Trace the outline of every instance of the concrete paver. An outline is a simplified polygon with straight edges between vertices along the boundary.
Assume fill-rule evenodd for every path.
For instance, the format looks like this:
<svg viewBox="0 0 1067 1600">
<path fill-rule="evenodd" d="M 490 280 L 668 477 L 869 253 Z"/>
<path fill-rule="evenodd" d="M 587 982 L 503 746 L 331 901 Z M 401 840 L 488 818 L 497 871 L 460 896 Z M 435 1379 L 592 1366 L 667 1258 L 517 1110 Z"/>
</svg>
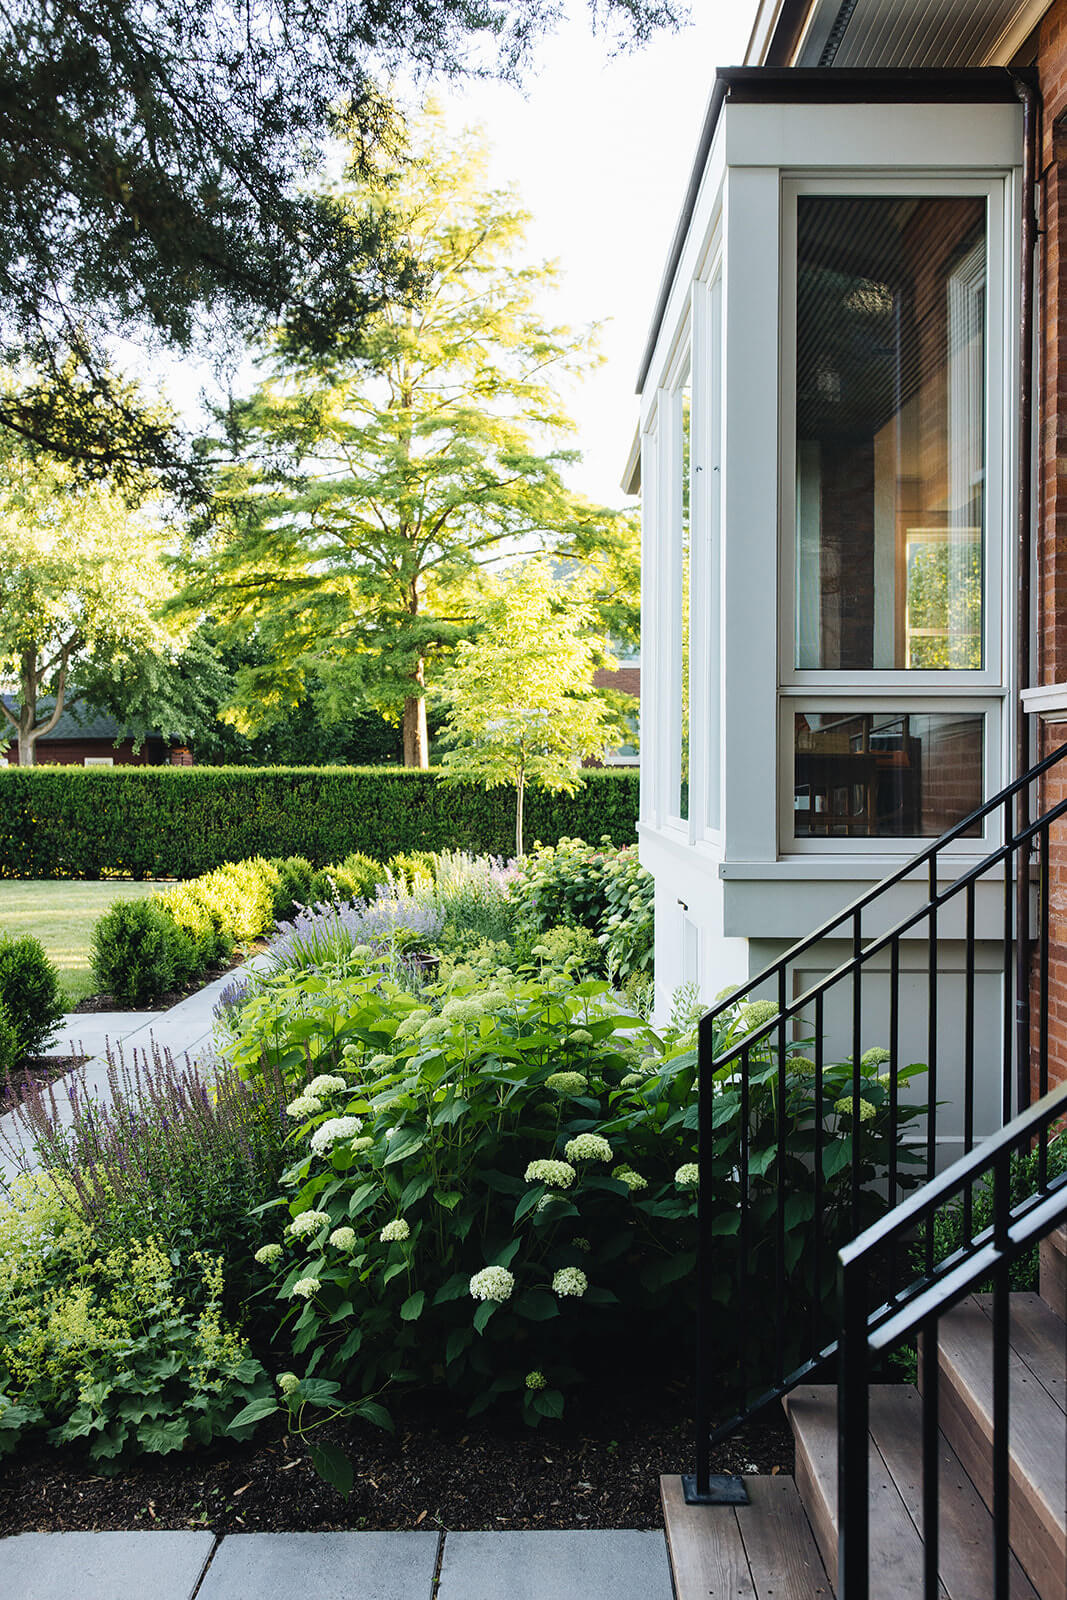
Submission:
<svg viewBox="0 0 1067 1600">
<path fill-rule="evenodd" d="M 659 1532 L 593 1530 L 581 1531 L 451 1532 L 445 1540 L 438 1600 L 672 1600 L 672 1585 L 664 1535 Z"/>
<path fill-rule="evenodd" d="M 108 1042 L 114 1045 L 135 1031 L 161 1021 L 165 1013 L 157 1012 L 98 1012 L 94 1013 L 72 1013 L 64 1015 L 58 1033 L 44 1055 L 54 1057 L 64 1057 L 76 1054 L 84 1054 L 92 1057 L 105 1055 Z"/>
<path fill-rule="evenodd" d="M 147 1532 L 56 1533 L 52 1534 L 23 1533 L 0 1541 L 0 1593 L 4 1600 L 147 1600 L 191 1600 L 214 1546 L 214 1536 L 207 1532 Z"/>
<path fill-rule="evenodd" d="M 431 1600 L 440 1536 L 432 1532 L 330 1532 L 228 1535 L 220 1544 L 196 1600 L 358 1600 Z"/>
</svg>

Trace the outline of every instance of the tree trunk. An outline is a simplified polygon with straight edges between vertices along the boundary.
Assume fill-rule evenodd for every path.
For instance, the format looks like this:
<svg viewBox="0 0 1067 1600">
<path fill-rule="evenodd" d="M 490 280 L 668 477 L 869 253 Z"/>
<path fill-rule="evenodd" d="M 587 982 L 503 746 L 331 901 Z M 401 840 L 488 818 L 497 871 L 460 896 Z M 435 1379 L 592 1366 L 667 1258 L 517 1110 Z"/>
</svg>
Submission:
<svg viewBox="0 0 1067 1600">
<path fill-rule="evenodd" d="M 523 844 L 524 820 L 524 798 L 525 780 L 524 771 L 519 772 L 516 787 L 516 858 L 520 858 L 524 855 Z"/>
<path fill-rule="evenodd" d="M 419 687 L 419 694 L 410 694 L 403 704 L 403 766 L 421 766 L 423 772 L 430 764 L 430 742 L 426 732 L 426 694 L 422 693 L 422 686 L 426 685 L 426 670 L 420 660 L 418 666 L 411 675 Z"/>
</svg>

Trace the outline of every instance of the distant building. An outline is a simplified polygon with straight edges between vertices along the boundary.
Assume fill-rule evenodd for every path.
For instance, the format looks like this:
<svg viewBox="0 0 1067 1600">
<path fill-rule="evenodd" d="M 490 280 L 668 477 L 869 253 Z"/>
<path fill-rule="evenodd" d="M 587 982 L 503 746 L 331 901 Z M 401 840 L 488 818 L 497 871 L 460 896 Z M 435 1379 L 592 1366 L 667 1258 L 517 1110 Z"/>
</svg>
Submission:
<svg viewBox="0 0 1067 1600">
<path fill-rule="evenodd" d="M 113 716 L 76 703 L 72 708 L 64 710 L 54 728 L 36 742 L 36 765 L 116 766 L 121 765 L 193 765 L 193 755 L 189 747 L 159 733 L 148 733 L 135 750 L 135 740 Z M 19 765 L 19 741 L 9 723 L 3 733 L 11 732 L 11 740 L 0 753 L 0 763 Z M 3 702 L 13 710 L 17 703 L 12 695 L 3 695 Z M 47 714 L 51 702 L 43 702 L 39 714 Z"/>
</svg>

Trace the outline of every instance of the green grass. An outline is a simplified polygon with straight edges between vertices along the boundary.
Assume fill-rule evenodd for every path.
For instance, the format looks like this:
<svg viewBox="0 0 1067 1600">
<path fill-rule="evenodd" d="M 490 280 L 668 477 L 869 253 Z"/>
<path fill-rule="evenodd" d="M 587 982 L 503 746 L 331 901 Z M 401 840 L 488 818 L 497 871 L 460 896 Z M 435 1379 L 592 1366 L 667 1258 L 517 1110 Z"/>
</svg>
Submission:
<svg viewBox="0 0 1067 1600">
<path fill-rule="evenodd" d="M 20 936 L 28 933 L 38 938 L 59 971 L 68 1009 L 94 990 L 89 964 L 90 939 L 94 924 L 115 899 L 138 899 L 161 888 L 160 883 L 113 880 L 97 881 L 67 880 L 0 880 L 0 935 Z"/>
</svg>

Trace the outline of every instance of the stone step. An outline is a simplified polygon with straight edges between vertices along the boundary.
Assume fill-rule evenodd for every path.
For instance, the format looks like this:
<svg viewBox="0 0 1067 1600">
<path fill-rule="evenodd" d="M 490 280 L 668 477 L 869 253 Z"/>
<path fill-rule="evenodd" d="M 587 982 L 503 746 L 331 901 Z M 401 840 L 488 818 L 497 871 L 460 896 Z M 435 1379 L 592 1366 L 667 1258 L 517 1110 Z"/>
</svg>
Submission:
<svg viewBox="0 0 1067 1600">
<path fill-rule="evenodd" d="M 1037 1294 L 1012 1294 L 1009 1417 L 1010 1484 L 1009 1519 L 1012 1546 L 1042 1600 L 1064 1600 L 1067 1595 L 1067 1420 L 1065 1394 L 1067 1375 L 1067 1326 Z M 988 1507 L 992 1500 L 992 1296 L 970 1296 L 942 1318 L 939 1326 L 940 1416 L 942 1429 Z"/>
<path fill-rule="evenodd" d="M 873 1385 L 870 1390 L 869 1472 L 870 1600 L 923 1600 L 921 1400 L 912 1385 Z M 939 1600 L 992 1600 L 992 1518 L 950 1446 L 942 1435 L 938 1462 L 940 1523 L 939 1534 Z M 796 1482 L 832 1584 L 837 1581 L 837 1391 L 833 1385 L 800 1387 L 784 1401 L 796 1437 Z M 1013 1558 L 1010 1579 L 1010 1600 L 1038 1600 L 1035 1590 Z"/>
</svg>

